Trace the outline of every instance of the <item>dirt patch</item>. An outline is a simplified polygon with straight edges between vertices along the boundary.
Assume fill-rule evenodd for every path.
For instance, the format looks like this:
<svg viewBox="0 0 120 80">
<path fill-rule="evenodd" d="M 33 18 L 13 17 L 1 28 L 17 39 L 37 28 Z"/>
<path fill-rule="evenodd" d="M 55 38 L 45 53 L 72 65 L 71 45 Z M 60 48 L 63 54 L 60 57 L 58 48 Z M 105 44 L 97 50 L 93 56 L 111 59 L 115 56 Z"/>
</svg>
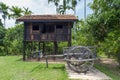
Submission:
<svg viewBox="0 0 120 80">
<path fill-rule="evenodd" d="M 102 64 L 112 67 L 117 67 L 119 65 L 118 62 L 114 59 L 102 58 L 101 58 L 99 62 Z"/>
</svg>

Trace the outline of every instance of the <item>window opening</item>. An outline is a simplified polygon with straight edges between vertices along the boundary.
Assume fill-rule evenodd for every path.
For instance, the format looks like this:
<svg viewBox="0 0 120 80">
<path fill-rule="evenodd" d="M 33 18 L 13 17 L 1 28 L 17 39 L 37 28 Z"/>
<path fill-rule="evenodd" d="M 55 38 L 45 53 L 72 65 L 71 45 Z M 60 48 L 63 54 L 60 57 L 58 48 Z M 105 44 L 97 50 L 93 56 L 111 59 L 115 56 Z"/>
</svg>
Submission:
<svg viewBox="0 0 120 80">
<path fill-rule="evenodd" d="M 39 25 L 33 25 L 32 28 L 32 30 L 39 30 Z"/>
<path fill-rule="evenodd" d="M 62 29 L 63 27 L 63 25 L 57 25 L 56 28 L 58 29 Z"/>
</svg>

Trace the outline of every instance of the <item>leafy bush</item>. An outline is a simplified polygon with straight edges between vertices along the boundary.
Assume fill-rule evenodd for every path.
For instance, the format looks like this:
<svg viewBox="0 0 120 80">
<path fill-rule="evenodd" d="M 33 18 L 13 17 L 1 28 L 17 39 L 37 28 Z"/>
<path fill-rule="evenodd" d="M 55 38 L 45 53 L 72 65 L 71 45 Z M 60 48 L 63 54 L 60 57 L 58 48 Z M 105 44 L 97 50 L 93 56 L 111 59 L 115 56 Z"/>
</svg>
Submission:
<svg viewBox="0 0 120 80">
<path fill-rule="evenodd" d="M 4 27 L 0 26 L 0 55 L 4 55 L 4 51 L 5 47 L 4 49 L 4 43 L 3 43 L 6 31 L 6 29 Z"/>
<path fill-rule="evenodd" d="M 8 28 L 7 30 L 4 38 L 4 42 L 6 55 L 18 55 L 22 53 L 22 48 L 23 34 L 23 25 L 21 24 L 19 25 L 14 26 L 16 27 Z"/>
</svg>

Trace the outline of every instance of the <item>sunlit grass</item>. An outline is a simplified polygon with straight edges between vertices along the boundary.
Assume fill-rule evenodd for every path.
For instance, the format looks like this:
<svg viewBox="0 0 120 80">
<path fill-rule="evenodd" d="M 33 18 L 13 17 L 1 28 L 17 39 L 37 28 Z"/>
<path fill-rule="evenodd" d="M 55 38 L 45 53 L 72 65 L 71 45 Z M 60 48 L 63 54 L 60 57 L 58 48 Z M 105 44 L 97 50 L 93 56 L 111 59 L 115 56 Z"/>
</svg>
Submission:
<svg viewBox="0 0 120 80">
<path fill-rule="evenodd" d="M 0 80 L 68 80 L 67 78 L 67 74 L 65 70 L 64 64 L 49 64 L 49 68 L 46 68 L 46 65 L 44 63 L 36 62 L 24 62 L 21 60 L 21 56 L 1 56 L 0 59 Z"/>
</svg>

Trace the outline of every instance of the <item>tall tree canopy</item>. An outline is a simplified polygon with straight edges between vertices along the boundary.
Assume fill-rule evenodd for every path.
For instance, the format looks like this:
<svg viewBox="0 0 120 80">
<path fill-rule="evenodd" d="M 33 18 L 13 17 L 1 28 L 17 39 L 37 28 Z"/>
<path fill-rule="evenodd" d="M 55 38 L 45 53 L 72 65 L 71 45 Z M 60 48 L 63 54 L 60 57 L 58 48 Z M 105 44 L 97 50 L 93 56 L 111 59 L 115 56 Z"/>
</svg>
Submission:
<svg viewBox="0 0 120 80">
<path fill-rule="evenodd" d="M 22 14 L 23 10 L 20 8 L 16 6 L 12 6 L 10 9 L 10 10 L 12 13 L 11 12 L 10 17 L 14 18 L 18 18 L 18 17 L 22 16 Z"/>
<path fill-rule="evenodd" d="M 94 3 L 90 5 L 91 9 L 95 12 L 92 13 L 94 14 L 90 16 L 88 20 L 88 22 L 92 27 L 93 25 L 92 30 L 93 34 L 96 38 L 97 39 L 101 41 L 103 41 L 105 37 L 106 37 L 108 32 L 109 32 L 115 28 L 117 28 L 120 23 L 119 24 L 120 20 L 120 4 L 119 0 L 118 2 L 115 0 L 95 0 L 92 2 Z"/>
<path fill-rule="evenodd" d="M 23 34 L 23 26 L 21 23 L 20 25 L 16 25 L 16 26 L 12 28 L 8 28 L 5 35 L 3 43 L 4 43 L 5 49 L 5 53 L 9 55 L 12 54 L 13 55 L 22 53 L 22 48 Z"/>
<path fill-rule="evenodd" d="M 56 7 L 56 14 L 60 13 L 58 12 L 58 8 L 60 0 L 48 0 L 48 3 L 52 2 L 52 4 L 53 2 Z"/>
<path fill-rule="evenodd" d="M 76 8 L 78 1 L 81 1 L 79 0 L 62 0 L 62 4 L 60 4 L 60 0 L 48 0 L 48 3 L 53 2 L 56 7 L 56 10 L 57 14 L 66 14 L 66 10 L 72 9 L 74 11 L 74 15 L 76 12 Z"/>
<path fill-rule="evenodd" d="M 2 13 L 2 17 L 4 20 L 4 26 L 5 28 L 6 20 L 6 19 L 8 15 L 8 11 L 9 7 L 5 4 L 2 2 L 0 2 L 0 13 Z"/>
<path fill-rule="evenodd" d="M 2 13 L 2 17 L 4 21 L 4 25 L 3 25 L 0 19 L 0 25 L 5 27 L 7 17 L 10 19 L 11 18 L 15 19 L 21 16 L 26 15 L 31 15 L 32 13 L 31 9 L 30 11 L 29 8 L 24 8 L 26 7 L 20 8 L 18 6 L 14 6 L 10 7 L 5 4 L 6 3 L 0 2 L 0 13 Z"/>
<path fill-rule="evenodd" d="M 102 46 L 98 48 L 102 50 L 99 51 L 102 51 L 106 53 L 107 55 L 111 55 L 116 57 L 120 65 L 120 43 L 119 45 L 120 39 L 120 1 L 118 0 L 94 0 L 92 4 L 90 4 L 90 8 L 93 10 L 93 14 L 88 17 L 86 21 L 87 21 L 90 32 L 91 31 L 94 38 L 96 42 L 96 44 L 99 44 L 97 45 Z"/>
<path fill-rule="evenodd" d="M 31 15 L 33 12 L 28 9 L 30 8 L 27 8 L 23 7 L 23 15 Z"/>
<path fill-rule="evenodd" d="M 6 29 L 4 27 L 0 26 L 0 52 L 4 52 L 4 48 L 5 50 L 4 45 L 4 39 L 6 31 Z M 0 55 L 2 55 L 1 53 Z"/>
<path fill-rule="evenodd" d="M 69 0 L 69 2 L 71 5 L 72 9 L 74 12 L 75 15 L 76 13 L 76 7 L 78 3 L 80 0 Z"/>
<path fill-rule="evenodd" d="M 60 14 L 66 14 L 66 10 L 69 9 L 67 10 L 71 9 L 71 6 L 68 5 L 69 2 L 67 0 L 63 0 L 63 4 L 61 6 L 60 4 L 58 10 Z"/>
</svg>

